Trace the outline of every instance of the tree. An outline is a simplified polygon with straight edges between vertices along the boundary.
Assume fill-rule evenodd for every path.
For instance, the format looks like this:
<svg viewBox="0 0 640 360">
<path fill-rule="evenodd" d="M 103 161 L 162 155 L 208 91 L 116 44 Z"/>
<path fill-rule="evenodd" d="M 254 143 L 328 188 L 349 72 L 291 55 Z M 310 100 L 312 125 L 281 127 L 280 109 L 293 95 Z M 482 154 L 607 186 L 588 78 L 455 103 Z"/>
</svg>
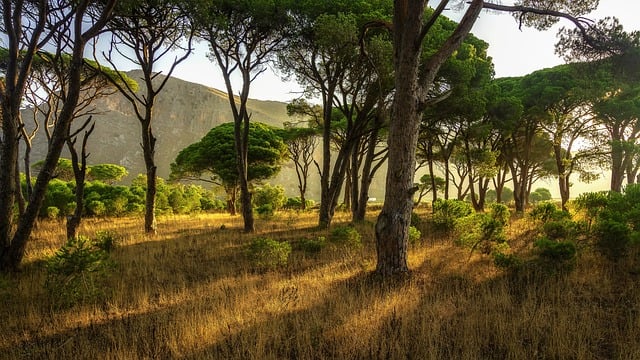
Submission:
<svg viewBox="0 0 640 360">
<path fill-rule="evenodd" d="M 419 189 L 418 198 L 415 202 L 414 206 L 418 206 L 421 202 L 423 197 L 430 192 L 435 193 L 442 192 L 445 182 L 444 178 L 436 176 L 434 179 L 431 174 L 424 174 L 420 179 L 420 181 L 417 185 Z M 437 200 L 437 195 L 434 195 L 433 198 Z M 436 201 L 434 200 L 432 203 Z M 432 185 L 435 184 L 435 186 Z"/>
<path fill-rule="evenodd" d="M 306 194 L 310 169 L 311 165 L 314 161 L 314 155 L 317 145 L 317 130 L 312 127 L 297 127 L 292 123 L 284 123 L 285 127 L 283 133 L 283 137 L 288 149 L 290 157 L 294 164 L 298 183 L 298 188 L 302 205 L 302 210 L 306 209 Z M 287 106 L 287 110 L 290 116 L 298 112 L 296 104 L 300 105 L 300 101 L 295 101 Z M 302 108 L 306 108 L 311 109 L 308 106 L 302 105 Z M 310 120 L 308 123 L 312 123 Z"/>
<path fill-rule="evenodd" d="M 97 164 L 95 165 L 89 166 L 89 177 L 93 180 L 97 180 L 102 181 L 108 184 L 112 184 L 119 181 L 123 178 L 129 174 L 126 168 L 122 166 L 114 164 Z"/>
<path fill-rule="evenodd" d="M 305 89 L 306 94 L 320 98 L 322 109 L 321 125 L 322 133 L 322 163 L 320 167 L 320 181 L 321 197 L 318 222 L 320 227 L 329 227 L 338 203 L 338 198 L 342 189 L 360 138 L 366 133 L 367 122 L 372 119 L 370 109 L 378 103 L 370 99 L 378 100 L 375 96 L 368 100 L 367 108 L 357 112 L 354 108 L 367 102 L 362 95 L 373 95 L 383 93 L 379 88 L 366 88 L 365 83 L 354 78 L 359 68 L 362 74 L 368 61 L 361 56 L 361 38 L 369 38 L 372 34 L 365 34 L 360 31 L 361 25 L 372 19 L 390 14 L 391 2 L 387 0 L 346 2 L 342 1 L 299 1 L 294 9 L 295 28 L 296 33 L 285 49 L 279 53 L 279 67 L 289 76 L 295 76 L 297 80 Z M 333 156 L 332 149 L 337 134 L 342 138 Z M 381 76 L 371 72 L 369 67 L 370 80 L 376 81 Z M 350 200 L 350 189 L 344 190 Z M 341 114 L 336 116 L 336 107 Z"/>
<path fill-rule="evenodd" d="M 199 141 L 186 147 L 177 156 L 175 162 L 171 164 L 171 180 L 183 179 L 207 181 L 223 186 L 228 196 L 227 209 L 231 214 L 235 214 L 236 204 L 236 197 L 239 181 L 237 170 L 237 156 L 235 156 L 235 123 L 224 123 L 212 129 Z M 249 126 L 248 148 L 249 152 L 248 165 L 248 182 L 257 182 L 271 178 L 279 172 L 281 163 L 287 154 L 287 147 L 275 128 L 258 122 L 252 122 Z"/>
<path fill-rule="evenodd" d="M 284 46 L 287 39 L 290 19 L 289 4 L 284 0 L 252 0 L 248 1 L 217 0 L 213 1 L 193 1 L 191 12 L 197 31 L 197 36 L 207 42 L 210 52 L 210 58 L 216 63 L 224 78 L 229 104 L 233 114 L 238 180 L 240 190 L 245 232 L 254 232 L 254 220 L 248 174 L 250 114 L 247 107 L 252 82 L 267 69 L 268 64 L 280 48 Z M 239 75 L 239 92 L 237 95 L 232 79 Z"/>
<path fill-rule="evenodd" d="M 586 69 L 582 64 L 570 64 L 555 67 L 550 69 L 540 70 L 526 76 L 522 80 L 523 101 L 525 105 L 525 113 L 538 118 L 541 130 L 551 139 L 553 146 L 553 153 L 555 161 L 555 170 L 558 180 L 562 209 L 567 210 L 566 205 L 570 196 L 570 178 L 573 173 L 578 172 L 582 180 L 592 180 L 594 176 L 588 169 L 589 165 L 596 160 L 600 150 L 590 141 L 594 134 L 598 132 L 598 124 L 594 120 L 592 105 L 595 100 L 602 97 L 606 90 L 606 82 L 603 82 L 597 72 L 591 71 L 587 77 L 583 75 Z"/>
<path fill-rule="evenodd" d="M 5 271 L 17 269 L 23 257 L 27 242 L 45 195 L 46 189 L 66 141 L 80 95 L 84 61 L 83 57 L 86 44 L 102 30 L 110 18 L 117 1 L 111 0 L 98 2 L 84 1 L 68 1 L 51 2 L 44 0 L 25 2 L 4 2 L 2 8 L 3 18 L 8 20 L 2 22 L 1 29 L 8 45 L 8 57 L 5 64 L 4 81 L 0 83 L 0 101 L 2 121 L 2 139 L 0 154 L 0 186 L 3 190 L 0 194 L 0 269 Z M 54 127 L 43 167 L 37 178 L 24 213 L 14 227 L 14 205 L 17 191 L 16 178 L 18 155 L 18 143 L 21 104 L 34 60 L 35 54 L 45 46 L 54 49 L 53 53 L 59 57 L 64 53 L 70 54 L 69 68 L 66 74 L 66 96 Z"/>
<path fill-rule="evenodd" d="M 156 139 L 152 130 L 153 110 L 157 96 L 163 89 L 175 68 L 191 54 L 193 31 L 188 16 L 180 1 L 170 0 L 144 0 L 140 1 L 122 0 L 117 8 L 116 15 L 108 25 L 112 37 L 110 51 L 102 54 L 115 69 L 116 54 L 132 63 L 141 67 L 145 93 L 138 93 L 137 87 L 128 86 L 127 82 L 114 82 L 122 95 L 131 103 L 142 130 L 142 146 L 147 178 L 145 209 L 145 232 L 153 234 L 157 232 L 155 213 L 157 167 L 155 163 L 155 147 Z M 171 56 L 176 53 L 181 53 L 172 59 L 166 77 L 156 82 L 156 78 L 160 73 L 155 72 L 155 68 L 167 55 Z M 182 43 L 186 37 L 186 44 Z"/>
<path fill-rule="evenodd" d="M 434 80 L 442 64 L 459 47 L 483 8 L 523 13 L 522 21 L 534 24 L 541 28 L 546 28 L 552 23 L 553 18 L 535 18 L 542 13 L 554 16 L 564 16 L 572 20 L 579 26 L 584 26 L 580 19 L 560 13 L 563 9 L 574 15 L 588 12 L 597 1 L 523 1 L 514 6 L 497 5 L 480 0 L 472 0 L 459 24 L 440 46 L 425 60 L 421 59 L 423 41 L 450 1 L 442 0 L 434 11 L 425 16 L 427 1 L 400 0 L 394 3 L 393 29 L 395 84 L 395 94 L 389 131 L 389 167 L 387 172 L 385 202 L 376 222 L 377 265 L 376 272 L 383 276 L 407 273 L 407 242 L 412 206 L 412 198 L 415 191 L 413 180 L 415 165 L 415 152 L 421 113 L 429 103 L 428 94 L 434 84 Z M 540 6 L 543 10 L 528 7 L 531 3 Z"/>
</svg>

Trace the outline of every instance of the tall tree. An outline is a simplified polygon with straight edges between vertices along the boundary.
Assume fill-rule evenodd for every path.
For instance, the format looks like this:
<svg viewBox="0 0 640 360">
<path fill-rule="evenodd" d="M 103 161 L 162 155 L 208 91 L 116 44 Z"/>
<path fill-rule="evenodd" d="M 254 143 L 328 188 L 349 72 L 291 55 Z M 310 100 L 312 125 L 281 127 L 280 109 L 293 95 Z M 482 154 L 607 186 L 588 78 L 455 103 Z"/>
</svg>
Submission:
<svg viewBox="0 0 640 360">
<path fill-rule="evenodd" d="M 3 19 L 1 29 L 7 39 L 8 47 L 8 57 L 4 74 L 4 81 L 0 82 L 0 101 L 2 121 L 2 134 L 0 146 L 0 186 L 3 190 L 0 194 L 0 270 L 16 270 L 23 258 L 27 243 L 44 198 L 45 192 L 68 136 L 69 130 L 80 94 L 86 44 L 102 30 L 111 16 L 117 1 L 111 0 L 98 2 L 88 1 L 52 1 L 41 0 L 27 2 L 19 1 L 3 1 L 1 8 Z M 70 54 L 69 68 L 67 74 L 67 94 L 52 133 L 42 171 L 38 175 L 30 198 L 23 214 L 15 225 L 13 213 L 17 189 L 15 179 L 17 170 L 18 152 L 18 145 L 21 103 L 36 53 L 45 47 L 56 49 L 51 52 L 59 56 L 64 53 Z"/>
<path fill-rule="evenodd" d="M 593 134 L 598 133 L 598 124 L 594 120 L 592 105 L 595 100 L 602 97 L 606 90 L 606 82 L 602 82 L 594 72 L 589 72 L 588 78 L 584 76 L 586 68 L 581 64 L 570 64 L 537 71 L 524 77 L 522 81 L 523 101 L 525 105 L 525 113 L 533 117 L 538 117 L 541 129 L 552 140 L 555 165 L 555 171 L 557 175 L 562 208 L 566 211 L 566 205 L 570 197 L 571 175 L 577 171 L 580 175 L 581 180 L 591 181 L 594 175 L 588 169 L 590 163 L 594 163 L 600 151 L 590 140 Z"/>
<path fill-rule="evenodd" d="M 239 185 L 237 158 L 235 154 L 235 123 L 224 123 L 212 129 L 199 141 L 188 146 L 180 151 L 171 167 L 171 180 L 178 180 L 183 179 L 204 181 L 220 185 L 224 188 L 227 194 L 227 209 L 231 214 L 235 214 L 236 204 L 236 196 Z M 280 172 L 280 166 L 287 153 L 287 148 L 280 135 L 280 131 L 263 123 L 253 122 L 249 124 L 248 151 L 247 178 L 250 183 L 268 179 Z"/>
<path fill-rule="evenodd" d="M 147 178 L 145 205 L 145 221 L 144 228 L 146 233 L 155 234 L 157 230 L 155 213 L 157 166 L 155 162 L 155 148 L 156 138 L 153 133 L 152 122 L 156 98 L 163 89 L 176 67 L 191 54 L 193 33 L 189 18 L 180 1 L 172 0 L 122 0 L 117 8 L 116 16 L 111 20 L 108 26 L 112 35 L 110 51 L 102 54 L 115 69 L 117 57 L 123 58 L 140 67 L 142 72 L 143 93 L 139 93 L 137 87 L 131 87 L 127 81 L 114 82 L 120 92 L 131 104 L 141 126 L 143 154 Z M 174 55 L 169 61 L 169 70 L 163 79 L 156 82 L 156 78 L 160 73 L 155 70 L 159 63 Z"/>
<path fill-rule="evenodd" d="M 369 119 L 369 110 L 354 111 L 358 104 L 352 97 L 353 91 L 344 91 L 347 87 L 352 90 L 355 82 L 349 82 L 349 76 L 356 73 L 357 66 L 365 64 L 361 55 L 361 25 L 372 19 L 390 14 L 391 2 L 387 0 L 346 2 L 337 0 L 335 1 L 299 1 L 294 9 L 296 36 L 279 55 L 279 66 L 289 76 L 294 76 L 305 89 L 307 95 L 319 98 L 322 106 L 322 162 L 320 168 L 320 184 L 321 196 L 318 222 L 320 227 L 330 226 L 347 173 L 350 169 L 351 160 L 360 138 L 365 132 L 364 120 Z M 341 139 L 333 154 L 332 147 L 337 134 Z M 341 121 L 336 121 L 336 108 L 339 108 Z M 360 96 L 367 93 L 363 92 L 355 95 Z M 364 84 L 359 82 L 361 90 Z"/>
<path fill-rule="evenodd" d="M 235 139 L 235 153 L 237 157 L 237 167 L 245 232 L 254 232 L 254 220 L 248 175 L 249 141 L 249 134 L 251 114 L 247 108 L 252 82 L 265 71 L 277 51 L 285 45 L 285 41 L 288 37 L 289 9 L 286 0 L 255 0 L 245 1 L 223 0 L 193 2 L 192 13 L 198 36 L 209 44 L 210 58 L 216 63 L 224 78 L 229 103 L 233 114 Z M 240 79 L 235 88 L 233 80 L 237 75 Z M 239 93 L 235 94 L 238 86 Z"/>
<path fill-rule="evenodd" d="M 305 101 L 298 99 L 287 105 L 287 111 L 289 116 L 297 116 L 305 119 L 300 122 L 286 122 L 283 134 L 283 138 L 288 147 L 290 157 L 293 162 L 295 167 L 302 209 L 306 210 L 306 195 L 311 165 L 315 162 L 314 156 L 317 146 L 317 141 L 318 131 L 317 126 L 319 118 L 321 115 L 316 106 L 312 106 Z M 296 126 L 300 123 L 304 124 L 304 126 Z"/>
<path fill-rule="evenodd" d="M 413 182 L 415 163 L 415 153 L 421 113 L 428 104 L 428 96 L 440 67 L 445 61 L 460 45 L 469 32 L 483 8 L 523 13 L 522 20 L 536 25 L 541 28 L 546 28 L 551 25 L 553 18 L 536 18 L 539 14 L 555 16 L 564 16 L 572 20 L 579 26 L 585 27 L 579 19 L 562 13 L 564 10 L 575 16 L 589 12 L 597 1 L 546 1 L 532 0 L 520 1 L 514 6 L 499 5 L 479 0 L 471 0 L 464 15 L 456 28 L 433 54 L 425 60 L 421 58 L 423 41 L 450 1 L 444 0 L 439 3 L 434 11 L 425 16 L 425 12 L 428 1 L 399 0 L 394 2 L 393 33 L 394 41 L 395 95 L 389 133 L 389 165 L 386 182 L 385 203 L 376 223 L 377 263 L 376 272 L 383 276 L 406 273 L 408 269 L 407 264 L 407 243 L 414 188 Z M 529 7 L 537 4 L 537 8 Z"/>
</svg>

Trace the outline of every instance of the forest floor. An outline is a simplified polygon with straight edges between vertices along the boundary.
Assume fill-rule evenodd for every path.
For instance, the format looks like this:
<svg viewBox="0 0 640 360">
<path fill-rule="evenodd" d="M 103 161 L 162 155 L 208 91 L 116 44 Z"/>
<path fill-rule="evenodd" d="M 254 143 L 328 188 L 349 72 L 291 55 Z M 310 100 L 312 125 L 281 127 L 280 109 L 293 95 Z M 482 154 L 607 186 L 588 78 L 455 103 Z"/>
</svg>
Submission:
<svg viewBox="0 0 640 360">
<path fill-rule="evenodd" d="M 615 264 L 605 260 L 588 245 L 581 246 L 573 270 L 564 272 L 507 271 L 496 268 L 491 257 L 456 245 L 451 237 L 439 236 L 426 225 L 421 226 L 422 239 L 409 247 L 410 276 L 385 282 L 375 277 L 375 242 L 373 230 L 376 213 L 370 213 L 368 221 L 355 225 L 362 237 L 363 246 L 352 248 L 330 245 L 317 252 L 306 251 L 299 245 L 305 240 L 329 236 L 328 231 L 316 228 L 316 212 L 283 212 L 270 219 L 258 219 L 256 234 L 242 233 L 242 218 L 219 214 L 159 217 L 158 236 L 144 235 L 142 218 L 85 219 L 80 232 L 90 237 L 104 229 L 115 235 L 119 243 L 110 256 L 113 265 L 104 271 L 100 293 L 67 306 L 60 306 L 60 294 L 52 293 L 47 284 L 47 261 L 64 243 L 64 222 L 41 221 L 30 240 L 22 272 L 12 275 L 0 275 L 0 359 L 640 359 L 640 256 L 634 254 Z M 257 270 L 247 255 L 247 246 L 258 236 L 289 242 L 293 248 L 287 265 L 265 271 Z M 527 216 L 514 218 L 506 232 L 513 250 L 525 257 L 533 251 L 532 242 L 538 229 Z M 348 213 L 337 213 L 333 226 L 348 223 Z"/>
</svg>

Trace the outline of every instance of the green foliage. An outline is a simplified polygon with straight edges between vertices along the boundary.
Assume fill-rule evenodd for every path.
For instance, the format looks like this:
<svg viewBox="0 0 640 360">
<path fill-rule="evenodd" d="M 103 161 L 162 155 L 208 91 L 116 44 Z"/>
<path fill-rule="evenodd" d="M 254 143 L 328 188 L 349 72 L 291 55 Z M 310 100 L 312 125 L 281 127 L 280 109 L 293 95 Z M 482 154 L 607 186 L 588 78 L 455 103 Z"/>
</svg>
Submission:
<svg viewBox="0 0 640 360">
<path fill-rule="evenodd" d="M 611 219 L 604 218 L 604 219 L 599 220 L 595 228 L 596 242 L 596 246 L 603 255 L 610 260 L 616 262 L 626 255 L 627 253 L 631 238 L 631 230 L 627 224 Z"/>
<path fill-rule="evenodd" d="M 265 237 L 258 237 L 253 240 L 249 246 L 247 253 L 250 260 L 255 267 L 260 270 L 270 270 L 287 265 L 290 253 L 291 253 L 291 245 L 287 242 L 281 242 Z"/>
<path fill-rule="evenodd" d="M 46 208 L 46 210 L 47 218 L 52 219 L 57 219 L 59 215 L 60 211 L 57 207 L 53 206 L 50 206 Z"/>
<path fill-rule="evenodd" d="M 82 236 L 70 239 L 52 256 L 46 260 L 47 276 L 45 286 L 54 307 L 69 307 L 81 302 L 90 301 L 98 298 L 103 294 L 104 282 L 113 263 L 109 259 L 108 252 L 96 246 L 96 242 Z"/>
<path fill-rule="evenodd" d="M 258 206 L 255 210 L 256 212 L 261 218 L 268 219 L 274 216 L 275 212 L 275 211 L 272 204 L 265 204 Z"/>
<path fill-rule="evenodd" d="M 272 211 L 276 211 L 283 207 L 287 199 L 284 193 L 284 188 L 279 185 L 273 186 L 269 184 L 262 185 L 264 186 L 256 188 L 253 194 L 252 200 L 254 206 L 259 207 L 270 204 Z"/>
<path fill-rule="evenodd" d="M 224 123 L 212 129 L 199 141 L 180 151 L 171 167 L 171 179 L 202 179 L 210 181 L 212 179 L 206 177 L 212 175 L 226 187 L 237 183 L 237 158 L 235 148 L 234 123 Z M 259 122 L 251 122 L 249 130 L 248 169 L 248 181 L 264 180 L 272 177 L 280 171 L 280 165 L 287 153 L 287 147 L 275 128 Z"/>
<path fill-rule="evenodd" d="M 312 239 L 305 238 L 300 240 L 298 244 L 299 248 L 303 251 L 307 253 L 317 253 L 326 247 L 327 243 L 326 238 L 320 235 L 318 238 Z"/>
<path fill-rule="evenodd" d="M 101 216 L 105 215 L 106 211 L 106 207 L 104 203 L 102 201 L 94 200 L 88 203 L 86 207 L 90 214 L 93 215 L 97 216 Z"/>
<path fill-rule="evenodd" d="M 75 201 L 74 189 L 75 185 L 71 182 L 66 182 L 59 179 L 54 179 L 49 182 L 42 207 L 39 215 L 42 217 L 49 217 L 48 208 L 51 207 L 55 207 L 59 209 L 59 214 L 66 215 L 71 214 L 73 210 L 68 208 L 68 205 Z"/>
<path fill-rule="evenodd" d="M 117 236 L 114 232 L 110 231 L 105 231 L 101 230 L 96 232 L 94 240 L 92 242 L 95 247 L 109 253 L 111 252 L 118 246 L 119 240 Z"/>
<path fill-rule="evenodd" d="M 640 239 L 640 184 L 631 184 L 626 187 L 623 194 L 615 192 L 584 194 L 575 200 L 576 208 L 584 214 L 589 224 L 594 225 L 586 227 L 594 241 L 597 249 L 608 259 L 615 262 L 626 256 L 630 247 L 637 243 L 635 239 Z"/>
<path fill-rule="evenodd" d="M 128 175 L 126 168 L 122 166 L 113 164 L 96 164 L 88 167 L 88 172 L 87 174 L 90 179 L 103 181 L 109 183 L 118 182 L 123 178 Z"/>
<path fill-rule="evenodd" d="M 433 221 L 436 229 L 446 231 L 448 232 L 454 230 L 457 220 L 470 215 L 473 213 L 473 208 L 470 203 L 459 200 L 452 200 L 438 199 L 433 205 Z"/>
<path fill-rule="evenodd" d="M 414 245 L 420 241 L 422 235 L 420 231 L 416 227 L 412 226 L 409 227 L 408 239 L 409 243 Z"/>
<path fill-rule="evenodd" d="M 529 215 L 534 219 L 545 223 L 551 220 L 560 220 L 569 217 L 569 214 L 559 209 L 554 203 L 550 202 L 540 202 L 530 211 Z"/>
<path fill-rule="evenodd" d="M 573 269 L 575 265 L 577 251 L 575 243 L 572 241 L 557 241 L 542 237 L 534 242 L 534 246 L 536 249 L 540 259 L 537 265 L 544 270 L 551 271 L 565 271 Z"/>
<path fill-rule="evenodd" d="M 348 225 L 341 225 L 333 228 L 330 233 L 329 240 L 332 243 L 342 245 L 347 247 L 358 248 L 362 246 L 361 239 L 361 235 L 355 227 Z"/>
<path fill-rule="evenodd" d="M 420 226 L 423 222 L 423 221 L 419 214 L 412 210 L 410 222 L 410 226 L 415 226 L 413 227 Z"/>
<path fill-rule="evenodd" d="M 545 188 L 537 188 L 536 190 L 530 193 L 529 198 L 532 204 L 536 204 L 544 201 L 548 201 L 552 199 L 552 196 L 549 190 Z"/>
<path fill-rule="evenodd" d="M 492 204 L 491 211 L 485 214 L 481 213 L 475 213 L 459 219 L 456 223 L 455 229 L 459 237 L 457 241 L 460 245 L 471 247 L 471 252 L 476 249 L 480 249 L 482 253 L 488 254 L 496 252 L 503 252 L 508 251 L 509 247 L 506 242 L 505 227 L 509 224 L 510 214 L 508 209 L 505 205 L 499 204 Z"/>
<path fill-rule="evenodd" d="M 494 265 L 499 268 L 505 270 L 514 270 L 520 267 L 523 262 L 520 258 L 513 254 L 505 254 L 501 252 L 495 252 L 493 255 Z"/>
</svg>

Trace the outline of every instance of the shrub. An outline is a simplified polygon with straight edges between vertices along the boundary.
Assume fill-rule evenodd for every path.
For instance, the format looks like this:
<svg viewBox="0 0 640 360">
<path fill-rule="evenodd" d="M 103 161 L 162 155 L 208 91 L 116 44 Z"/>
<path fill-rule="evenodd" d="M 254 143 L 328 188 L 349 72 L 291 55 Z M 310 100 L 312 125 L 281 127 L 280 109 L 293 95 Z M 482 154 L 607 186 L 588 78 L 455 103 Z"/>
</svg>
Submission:
<svg viewBox="0 0 640 360">
<path fill-rule="evenodd" d="M 336 244 L 344 245 L 350 247 L 362 247 L 361 236 L 357 230 L 352 226 L 345 226 L 343 225 L 334 227 L 331 232 L 329 237 L 329 241 Z"/>
<path fill-rule="evenodd" d="M 272 218 L 275 213 L 274 209 L 272 205 L 273 204 L 262 204 L 256 208 L 256 213 L 261 217 L 267 219 Z"/>
<path fill-rule="evenodd" d="M 59 208 L 58 208 L 54 206 L 50 206 L 46 208 L 46 210 L 47 218 L 52 219 L 57 219 L 59 215 L 60 211 Z"/>
<path fill-rule="evenodd" d="M 326 237 L 321 236 L 314 239 L 310 239 L 306 238 L 300 240 L 299 244 L 299 248 L 303 251 L 307 253 L 317 253 L 326 247 Z"/>
<path fill-rule="evenodd" d="M 100 216 L 104 215 L 106 211 L 106 207 L 104 203 L 102 201 L 96 200 L 92 200 L 94 201 L 90 201 L 87 205 L 87 208 L 91 214 L 96 216 Z"/>
<path fill-rule="evenodd" d="M 289 256 L 291 252 L 291 245 L 287 242 L 279 242 L 270 238 L 260 237 L 254 239 L 249 246 L 248 255 L 251 262 L 260 270 L 270 270 L 278 267 L 287 265 Z"/>
<path fill-rule="evenodd" d="M 552 198 L 551 194 L 549 190 L 545 188 L 539 188 L 532 192 L 531 191 L 529 198 L 532 204 L 536 204 L 541 202 L 544 201 L 548 201 Z"/>
<path fill-rule="evenodd" d="M 46 260 L 47 276 L 45 286 L 55 307 L 70 307 L 79 302 L 96 299 L 103 294 L 103 282 L 113 264 L 109 259 L 108 253 L 94 245 L 94 242 L 82 236 L 70 239 L 52 256 Z"/>
<path fill-rule="evenodd" d="M 598 222 L 595 229 L 596 239 L 596 245 L 599 251 L 608 259 L 615 262 L 626 255 L 628 246 L 630 242 L 630 229 L 626 224 L 610 219 L 603 219 Z"/>
<path fill-rule="evenodd" d="M 513 270 L 519 268 L 522 264 L 522 260 L 518 257 L 512 254 L 505 254 L 501 252 L 495 252 L 493 255 L 494 265 L 499 268 L 505 270 Z"/>
<path fill-rule="evenodd" d="M 575 244 L 571 241 L 557 241 L 551 240 L 545 237 L 542 237 L 534 242 L 534 246 L 537 250 L 538 255 L 541 261 L 537 264 L 542 267 L 542 269 L 554 272 L 560 270 L 572 270 L 575 264 L 577 250 Z"/>
<path fill-rule="evenodd" d="M 529 215 L 534 219 L 545 223 L 551 220 L 558 220 L 569 217 L 569 214 L 559 209 L 554 203 L 550 202 L 540 202 L 530 211 Z"/>
<path fill-rule="evenodd" d="M 504 226 L 505 226 L 509 223 L 510 217 L 510 212 L 507 206 L 503 204 L 497 203 L 495 203 L 491 205 L 490 214 L 491 217 L 500 223 Z"/>
<path fill-rule="evenodd" d="M 471 252 L 479 247 L 482 253 L 489 254 L 495 251 L 500 244 L 506 251 L 509 247 L 506 243 L 506 237 L 504 229 L 508 223 L 510 215 L 507 207 L 501 204 L 493 204 L 491 211 L 487 214 L 476 213 L 457 220 L 455 227 L 456 232 L 459 236 L 457 243 L 461 245 L 471 247 Z"/>
<path fill-rule="evenodd" d="M 438 199 L 433 205 L 433 221 L 436 228 L 447 232 L 454 230 L 456 221 L 461 218 L 468 216 L 473 213 L 473 209 L 470 203 L 459 200 L 450 200 Z"/>
<path fill-rule="evenodd" d="M 97 231 L 95 237 L 93 241 L 93 245 L 97 248 L 102 250 L 108 253 L 112 252 L 118 245 L 119 240 L 114 232 L 101 230 Z"/>
<path fill-rule="evenodd" d="M 302 201 L 300 197 L 288 197 L 284 205 L 285 208 L 292 209 L 298 209 L 302 208 Z"/>
<path fill-rule="evenodd" d="M 285 204 L 286 198 L 284 194 L 284 188 L 279 185 L 273 186 L 269 184 L 266 184 L 254 190 L 252 199 L 253 205 L 257 208 L 266 205 L 270 205 L 273 211 L 277 211 Z"/>
<path fill-rule="evenodd" d="M 412 226 L 410 226 L 409 229 L 409 234 L 408 239 L 410 244 L 416 244 L 421 238 L 421 232 L 416 227 Z"/>
<path fill-rule="evenodd" d="M 413 210 L 411 214 L 410 225 L 413 226 L 419 226 L 421 225 L 423 221 L 419 215 L 415 212 Z"/>
</svg>

